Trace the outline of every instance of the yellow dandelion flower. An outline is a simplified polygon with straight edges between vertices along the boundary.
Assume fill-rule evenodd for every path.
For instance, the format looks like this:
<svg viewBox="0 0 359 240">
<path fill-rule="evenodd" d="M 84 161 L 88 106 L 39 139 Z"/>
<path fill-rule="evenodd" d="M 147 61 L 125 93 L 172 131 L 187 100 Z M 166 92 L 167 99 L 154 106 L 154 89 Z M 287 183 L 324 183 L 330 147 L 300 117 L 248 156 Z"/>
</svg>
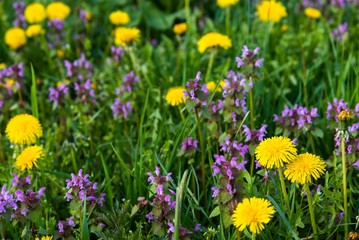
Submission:
<svg viewBox="0 0 359 240">
<path fill-rule="evenodd" d="M 24 171 L 26 169 L 31 170 L 35 165 L 37 168 L 37 161 L 44 156 L 43 149 L 41 146 L 32 146 L 25 148 L 22 152 L 16 159 L 15 166 L 21 170 L 22 171 Z"/>
<path fill-rule="evenodd" d="M 27 114 L 21 114 L 12 118 L 7 125 L 7 126 L 5 131 L 7 136 L 10 141 L 11 142 L 15 144 L 31 144 L 35 143 L 37 138 L 41 137 L 43 134 L 42 128 L 40 123 L 38 119 L 31 115 Z"/>
<path fill-rule="evenodd" d="M 54 238 L 51 236 L 42 236 L 41 238 L 37 237 L 36 236 L 35 240 L 51 240 Z"/>
<path fill-rule="evenodd" d="M 238 0 L 217 0 L 217 5 L 222 8 L 223 8 L 235 5 L 236 4 L 240 1 Z"/>
<path fill-rule="evenodd" d="M 61 49 L 57 49 L 56 52 L 57 57 L 61 59 L 64 58 L 65 54 L 65 51 Z"/>
<path fill-rule="evenodd" d="M 215 90 L 215 88 L 217 92 L 222 92 L 222 88 L 224 87 L 225 83 L 222 79 L 219 83 L 219 87 L 218 85 L 217 90 L 216 87 L 216 83 L 213 81 L 208 82 L 207 84 L 207 88 L 210 92 L 214 92 Z"/>
<path fill-rule="evenodd" d="M 15 83 L 15 80 L 13 79 L 7 79 L 9 78 L 5 79 L 5 84 L 2 85 L 9 90 L 11 90 Z"/>
<path fill-rule="evenodd" d="M 259 144 L 255 150 L 256 157 L 259 163 L 263 166 L 267 168 L 272 168 L 274 165 L 277 169 L 281 167 L 286 163 L 290 162 L 297 156 L 297 151 L 294 144 L 289 138 L 280 136 L 275 136 L 277 137 L 268 138 L 264 140 Z"/>
<path fill-rule="evenodd" d="M 173 32 L 178 35 L 180 35 L 184 34 L 187 30 L 187 24 L 185 23 L 178 23 L 180 24 L 175 24 L 173 28 Z"/>
<path fill-rule="evenodd" d="M 208 48 L 216 47 L 220 47 L 226 49 L 230 48 L 232 45 L 231 39 L 227 36 L 216 32 L 210 32 L 201 37 L 201 38 L 197 43 L 199 52 L 201 53 L 205 52 Z"/>
<path fill-rule="evenodd" d="M 277 2 L 273 0 L 269 0 L 271 1 L 264 1 L 260 4 L 257 7 L 257 13 L 261 21 L 266 22 L 272 22 L 276 23 L 280 21 L 283 18 L 287 16 L 287 14 L 285 6 L 283 6 L 281 2 Z"/>
<path fill-rule="evenodd" d="M 35 23 L 39 23 L 43 21 L 46 17 L 46 11 L 44 5 L 43 5 L 40 3 L 31 3 L 26 7 L 24 12 L 24 16 L 27 22 L 31 24 Z"/>
<path fill-rule="evenodd" d="M 130 19 L 129 14 L 126 12 L 118 10 L 110 13 L 109 18 L 110 22 L 115 25 L 120 25 L 129 23 Z"/>
<path fill-rule="evenodd" d="M 6 68 L 7 65 L 4 63 L 0 63 L 0 69 Z"/>
<path fill-rule="evenodd" d="M 325 171 L 325 162 L 321 160 L 318 156 L 309 153 L 305 153 L 299 155 L 291 162 L 286 166 L 286 170 L 284 172 L 284 176 L 292 182 L 297 182 L 301 184 L 305 184 L 311 182 L 311 178 L 318 179 Z"/>
<path fill-rule="evenodd" d="M 181 104 L 186 102 L 186 99 L 184 94 L 185 88 L 181 87 L 173 87 L 168 90 L 168 91 L 165 98 L 167 103 L 172 106 L 177 106 Z"/>
<path fill-rule="evenodd" d="M 46 9 L 47 16 L 50 20 L 57 19 L 64 20 L 67 18 L 71 11 L 70 7 L 65 4 L 61 2 L 53 2 L 49 4 Z"/>
<path fill-rule="evenodd" d="M 349 111 L 347 110 L 343 110 L 339 113 L 338 118 L 338 120 L 342 121 L 346 121 L 350 120 L 351 115 Z"/>
<path fill-rule="evenodd" d="M 255 234 L 259 233 L 260 231 L 264 229 L 264 224 L 267 224 L 273 216 L 275 212 L 274 208 L 269 200 L 261 198 L 251 197 L 253 198 L 247 198 L 243 199 L 243 202 L 239 203 L 234 211 L 232 216 L 232 220 L 234 225 L 240 231 L 242 231 L 249 226 L 249 231 Z"/>
<path fill-rule="evenodd" d="M 45 33 L 45 32 L 41 25 L 37 24 L 33 24 L 35 25 L 31 25 L 27 28 L 26 32 L 26 36 L 30 38 L 40 35 Z"/>
<path fill-rule="evenodd" d="M 26 38 L 25 32 L 22 28 L 16 27 L 15 27 L 7 30 L 5 34 L 5 42 L 11 49 L 15 50 L 22 46 L 26 44 L 27 39 Z"/>
<path fill-rule="evenodd" d="M 304 12 L 306 16 L 310 18 L 317 19 L 321 17 L 321 13 L 318 9 L 307 7 Z"/>
<path fill-rule="evenodd" d="M 85 17 L 87 21 L 91 21 L 93 17 L 93 14 L 91 12 L 87 11 L 85 15 Z"/>
<path fill-rule="evenodd" d="M 123 46 L 136 40 L 139 38 L 141 33 L 139 29 L 135 28 L 119 27 L 115 29 L 115 44 Z"/>
</svg>

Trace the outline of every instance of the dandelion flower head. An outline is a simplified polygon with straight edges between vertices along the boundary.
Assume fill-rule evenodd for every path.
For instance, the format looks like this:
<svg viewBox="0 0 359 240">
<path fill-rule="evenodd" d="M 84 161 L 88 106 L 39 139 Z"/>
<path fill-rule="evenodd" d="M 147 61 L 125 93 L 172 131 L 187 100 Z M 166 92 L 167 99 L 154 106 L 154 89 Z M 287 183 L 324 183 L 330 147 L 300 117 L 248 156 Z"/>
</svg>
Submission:
<svg viewBox="0 0 359 240">
<path fill-rule="evenodd" d="M 30 38 L 43 34 L 44 34 L 44 30 L 40 24 L 33 24 L 35 25 L 30 25 L 26 30 L 26 36 Z"/>
<path fill-rule="evenodd" d="M 289 138 L 280 136 L 275 136 L 277 137 L 268 138 L 264 140 L 259 144 L 255 150 L 256 157 L 259 163 L 263 166 L 267 168 L 272 168 L 274 165 L 277 169 L 281 167 L 286 163 L 290 162 L 297 156 L 297 151 L 294 144 Z"/>
<path fill-rule="evenodd" d="M 115 44 L 117 45 L 121 45 L 123 46 L 128 44 L 140 38 L 140 34 L 141 34 L 140 30 L 136 28 L 119 27 L 115 29 Z"/>
<path fill-rule="evenodd" d="M 27 40 L 26 37 L 25 32 L 22 28 L 16 27 L 15 27 L 7 30 L 5 34 L 5 42 L 11 49 L 15 50 L 22 46 L 26 44 Z"/>
<path fill-rule="evenodd" d="M 7 65 L 4 63 L 0 63 L 0 69 L 6 68 Z"/>
<path fill-rule="evenodd" d="M 178 23 L 180 24 L 175 24 L 173 28 L 174 33 L 178 35 L 184 34 L 187 30 L 187 24 L 185 23 Z"/>
<path fill-rule="evenodd" d="M 222 92 L 222 88 L 224 87 L 225 83 L 222 79 L 219 83 L 219 87 L 218 85 L 217 88 L 216 87 L 216 83 L 213 81 L 208 82 L 207 84 L 207 88 L 210 92 L 214 92 L 215 90 L 215 88 L 217 92 Z"/>
<path fill-rule="evenodd" d="M 227 7 L 232 6 L 239 2 L 239 0 L 217 0 L 217 5 L 222 8 L 223 8 Z"/>
<path fill-rule="evenodd" d="M 111 12 L 109 16 L 109 19 L 112 24 L 117 25 L 125 24 L 129 23 L 130 19 L 129 14 L 126 12 L 118 10 L 118 11 Z"/>
<path fill-rule="evenodd" d="M 70 7 L 65 4 L 61 2 L 52 2 L 47 6 L 46 10 L 48 18 L 51 20 L 55 19 L 64 20 L 67 18 L 71 11 Z"/>
<path fill-rule="evenodd" d="M 26 169 L 31 170 L 35 165 L 37 168 L 37 161 L 44 156 L 43 149 L 41 146 L 32 146 L 25 148 L 20 155 L 16 158 L 16 162 L 15 163 L 16 167 L 23 171 Z"/>
<path fill-rule="evenodd" d="M 185 88 L 181 87 L 173 87 L 168 90 L 168 91 L 165 98 L 167 103 L 172 106 L 177 106 L 181 104 L 186 102 L 186 98 L 184 94 L 185 90 Z"/>
<path fill-rule="evenodd" d="M 199 52 L 202 53 L 203 53 L 209 48 L 216 47 L 220 47 L 226 49 L 230 48 L 232 45 L 231 39 L 227 36 L 216 32 L 210 32 L 201 37 L 201 38 L 197 43 Z"/>
<path fill-rule="evenodd" d="M 41 238 L 37 237 L 36 236 L 35 240 L 51 240 L 54 238 L 51 236 L 42 236 Z"/>
<path fill-rule="evenodd" d="M 12 118 L 7 125 L 7 126 L 5 131 L 7 136 L 10 141 L 11 142 L 15 144 L 31 144 L 35 143 L 37 138 L 41 137 L 43 134 L 42 128 L 40 123 L 38 119 L 31 115 L 27 114 L 21 114 Z"/>
<path fill-rule="evenodd" d="M 260 232 L 260 231 L 264 229 L 264 225 L 268 223 L 272 217 L 275 212 L 274 208 L 271 204 L 267 199 L 253 197 L 251 198 L 244 198 L 243 202 L 239 203 L 233 213 L 232 218 L 234 226 L 240 231 L 243 231 L 247 227 L 249 227 L 250 232 L 256 234 Z"/>
<path fill-rule="evenodd" d="M 270 21 L 276 23 L 280 21 L 283 18 L 287 16 L 287 14 L 285 6 L 283 6 L 281 2 L 277 2 L 273 0 L 269 0 L 271 1 L 264 1 L 260 4 L 257 7 L 257 13 L 261 21 L 265 22 L 269 22 Z"/>
<path fill-rule="evenodd" d="M 341 111 L 338 115 L 338 120 L 342 121 L 346 121 L 350 120 L 351 115 L 349 111 L 345 109 Z"/>
<path fill-rule="evenodd" d="M 310 18 L 317 19 L 321 17 L 321 13 L 318 9 L 307 7 L 309 8 L 306 8 L 304 12 L 306 16 Z"/>
<path fill-rule="evenodd" d="M 312 178 L 316 180 L 317 179 L 325 172 L 325 162 L 321 160 L 318 156 L 309 153 L 305 153 L 299 155 L 291 162 L 286 166 L 286 170 L 284 172 L 284 176 L 292 182 L 296 182 L 301 184 L 305 184 L 311 182 Z"/>
<path fill-rule="evenodd" d="M 36 3 L 32 3 L 27 6 L 24 12 L 24 16 L 27 22 L 31 24 L 38 23 L 42 22 L 46 17 L 46 11 L 44 5 L 40 4 L 42 3 L 38 3 L 34 2 Z"/>
</svg>

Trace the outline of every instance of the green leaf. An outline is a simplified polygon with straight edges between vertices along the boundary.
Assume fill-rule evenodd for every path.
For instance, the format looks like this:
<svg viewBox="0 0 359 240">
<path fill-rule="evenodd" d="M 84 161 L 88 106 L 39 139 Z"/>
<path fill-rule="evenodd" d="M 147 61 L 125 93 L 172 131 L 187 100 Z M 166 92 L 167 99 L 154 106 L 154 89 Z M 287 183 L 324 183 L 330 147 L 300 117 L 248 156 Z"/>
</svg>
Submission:
<svg viewBox="0 0 359 240">
<path fill-rule="evenodd" d="M 30 211 L 29 216 L 32 222 L 33 222 L 37 223 L 39 220 L 41 216 L 41 208 L 39 207 L 35 208 L 34 210 Z"/>
<path fill-rule="evenodd" d="M 296 220 L 296 221 L 295 225 L 301 228 L 304 228 L 305 226 L 301 219 L 300 215 Z"/>
<path fill-rule="evenodd" d="M 322 130 L 319 128 L 314 129 L 316 130 L 311 131 L 311 134 L 314 136 L 321 138 L 323 138 L 324 134 Z"/>
<path fill-rule="evenodd" d="M 209 217 L 210 218 L 218 216 L 220 213 L 220 207 L 218 206 L 216 206 L 211 213 Z"/>
<path fill-rule="evenodd" d="M 89 234 L 88 223 L 86 213 L 86 206 L 87 208 L 86 204 L 87 200 L 85 195 L 84 204 L 83 212 L 82 215 L 83 213 L 82 219 L 83 217 L 82 229 L 81 231 L 82 239 L 87 240 L 91 239 L 90 238 Z"/>
<path fill-rule="evenodd" d="M 193 100 L 187 100 L 186 103 L 186 108 L 189 112 L 193 111 L 194 108 L 197 104 L 197 102 Z"/>
<path fill-rule="evenodd" d="M 282 133 L 283 129 L 279 127 L 276 127 L 275 131 L 275 135 L 280 135 Z"/>
<path fill-rule="evenodd" d="M 131 218 L 137 213 L 139 209 L 138 205 L 136 205 L 132 207 L 130 218 Z"/>
<path fill-rule="evenodd" d="M 31 69 L 32 82 L 31 89 L 31 105 L 32 115 L 38 119 L 39 118 L 38 113 L 38 104 L 37 97 L 36 84 L 36 80 L 34 70 L 32 64 L 30 65 Z"/>
</svg>

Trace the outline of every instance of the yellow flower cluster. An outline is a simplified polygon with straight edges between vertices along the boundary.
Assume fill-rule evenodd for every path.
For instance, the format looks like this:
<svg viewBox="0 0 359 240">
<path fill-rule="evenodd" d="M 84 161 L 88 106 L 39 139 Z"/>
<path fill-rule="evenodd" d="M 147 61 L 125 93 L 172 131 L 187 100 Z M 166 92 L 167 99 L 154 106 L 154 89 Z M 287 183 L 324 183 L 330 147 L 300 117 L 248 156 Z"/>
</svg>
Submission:
<svg viewBox="0 0 359 240">
<path fill-rule="evenodd" d="M 264 140 L 259 144 L 255 150 L 255 154 L 259 164 L 266 168 L 271 168 L 274 166 L 277 168 L 282 168 L 286 162 L 287 163 L 284 173 L 288 180 L 302 184 L 310 183 L 313 179 L 317 179 L 324 173 L 325 169 L 325 162 L 321 160 L 318 156 L 308 153 L 297 155 L 297 151 L 295 146 L 289 138 L 285 137 L 273 137 Z"/>
<path fill-rule="evenodd" d="M 309 8 L 306 8 L 304 12 L 307 17 L 314 19 L 320 18 L 321 17 L 321 13 L 318 9 L 307 7 Z"/>
<path fill-rule="evenodd" d="M 26 32 L 26 36 L 29 38 L 31 38 L 45 33 L 45 32 L 41 25 L 39 24 L 33 24 L 35 25 L 31 25 L 27 28 Z"/>
<path fill-rule="evenodd" d="M 44 5 L 43 5 L 40 3 L 32 3 L 27 6 L 24 12 L 24 15 L 27 22 L 31 24 L 38 23 L 42 22 L 46 17 L 46 11 Z"/>
<path fill-rule="evenodd" d="M 11 143 L 21 145 L 28 145 L 36 143 L 36 140 L 43 135 L 42 127 L 38 119 L 31 115 L 27 114 L 21 114 L 12 118 L 7 125 L 5 132 L 7 136 Z M 27 146 L 16 158 L 15 166 L 19 168 L 22 172 L 27 169 L 30 170 L 34 167 L 32 166 L 37 166 L 37 161 L 44 156 L 44 152 L 42 146 Z"/>
<path fill-rule="evenodd" d="M 116 28 L 114 33 L 115 37 L 115 44 L 117 45 L 121 45 L 123 46 L 128 44 L 140 38 L 140 34 L 141 34 L 140 30 L 136 28 L 135 28 L 120 27 Z"/>
<path fill-rule="evenodd" d="M 65 20 L 69 15 L 71 11 L 70 7 L 65 4 L 61 2 L 52 2 L 47 6 L 46 11 L 48 19 L 52 20 L 54 19 Z"/>
<path fill-rule="evenodd" d="M 239 0 L 217 0 L 217 5 L 222 8 L 223 8 L 227 7 L 232 6 L 239 2 Z"/>
<path fill-rule="evenodd" d="M 180 24 L 175 24 L 173 28 L 173 32 L 178 35 L 180 35 L 184 34 L 187 30 L 187 24 L 185 23 L 178 23 Z"/>
<path fill-rule="evenodd" d="M 210 32 L 201 37 L 201 38 L 197 43 L 199 52 L 202 53 L 206 51 L 208 49 L 214 47 L 220 47 L 224 49 L 227 49 L 231 47 L 232 45 L 231 39 L 227 36 L 216 32 Z"/>
<path fill-rule="evenodd" d="M 119 10 L 110 13 L 109 18 L 110 22 L 115 25 L 120 25 L 129 23 L 130 19 L 129 14 L 126 12 L 124 12 Z"/>
<path fill-rule="evenodd" d="M 26 44 L 27 41 L 25 31 L 21 28 L 17 27 L 13 27 L 13 28 L 8 29 L 5 34 L 5 42 L 11 49 L 16 50 L 20 47 Z"/>
<path fill-rule="evenodd" d="M 215 82 L 213 81 L 208 82 L 207 84 L 207 88 L 210 92 L 214 92 L 215 90 L 216 89 L 217 92 L 222 92 L 222 89 L 225 85 L 225 83 L 222 79 L 219 83 L 219 84 L 218 88 L 217 86 Z M 218 89 L 215 88 L 217 87 L 217 88 Z"/>
<path fill-rule="evenodd" d="M 172 106 L 177 106 L 181 104 L 186 102 L 186 99 L 184 94 L 185 88 L 181 87 L 173 87 L 168 90 L 168 91 L 165 98 L 167 103 Z"/>
<path fill-rule="evenodd" d="M 281 2 L 277 2 L 273 0 L 269 0 L 271 1 L 264 1 L 260 4 L 257 7 L 257 14 L 261 21 L 266 22 L 272 22 L 276 23 L 280 21 L 283 18 L 287 16 L 286 8 L 283 6 Z"/>
</svg>

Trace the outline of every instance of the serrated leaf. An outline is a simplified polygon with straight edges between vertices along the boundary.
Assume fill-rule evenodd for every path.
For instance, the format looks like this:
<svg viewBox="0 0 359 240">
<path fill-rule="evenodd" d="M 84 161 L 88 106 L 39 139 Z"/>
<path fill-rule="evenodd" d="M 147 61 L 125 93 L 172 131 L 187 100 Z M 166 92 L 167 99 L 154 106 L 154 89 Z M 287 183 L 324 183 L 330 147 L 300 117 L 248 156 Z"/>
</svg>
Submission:
<svg viewBox="0 0 359 240">
<path fill-rule="evenodd" d="M 218 216 L 220 213 L 220 207 L 218 206 L 216 206 L 212 211 L 209 217 L 210 218 Z"/>
<path fill-rule="evenodd" d="M 41 214 L 41 208 L 39 207 L 35 208 L 34 210 L 30 211 L 29 216 L 31 220 L 32 221 L 34 222 L 38 222 L 39 218 L 40 220 Z"/>
<path fill-rule="evenodd" d="M 231 226 L 232 224 L 232 219 L 231 215 L 227 212 L 223 212 L 222 214 L 223 218 L 223 223 L 225 228 L 227 228 Z"/>
<path fill-rule="evenodd" d="M 305 226 L 301 219 L 301 217 L 298 217 L 296 220 L 296 221 L 295 225 L 301 228 L 304 228 Z"/>
<path fill-rule="evenodd" d="M 194 108 L 197 104 L 197 102 L 192 100 L 187 100 L 186 103 L 186 107 L 187 111 L 191 112 L 191 110 L 192 112 Z"/>
</svg>

